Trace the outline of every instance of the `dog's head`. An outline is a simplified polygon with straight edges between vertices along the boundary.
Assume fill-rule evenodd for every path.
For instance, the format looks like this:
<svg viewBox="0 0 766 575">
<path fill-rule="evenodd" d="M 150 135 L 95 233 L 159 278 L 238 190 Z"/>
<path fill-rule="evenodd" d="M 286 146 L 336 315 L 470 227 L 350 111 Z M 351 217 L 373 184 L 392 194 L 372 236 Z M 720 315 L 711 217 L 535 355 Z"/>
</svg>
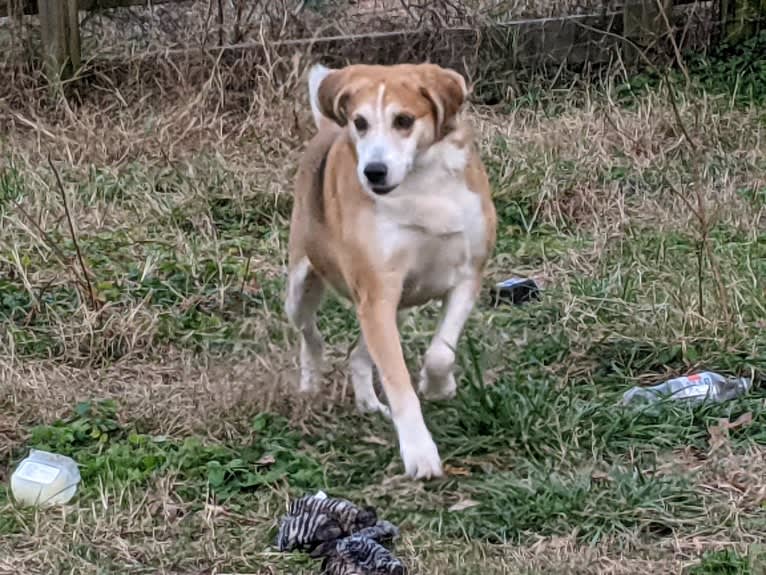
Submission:
<svg viewBox="0 0 766 575">
<path fill-rule="evenodd" d="M 380 66 L 353 65 L 337 70 L 323 69 L 321 81 L 316 84 L 316 104 L 320 112 L 342 126 L 347 126 L 356 150 L 358 178 L 365 189 L 377 195 L 387 194 L 403 182 L 416 163 L 417 157 L 454 128 L 456 117 L 466 98 L 467 90 L 464 78 L 456 72 L 431 64 Z"/>
</svg>

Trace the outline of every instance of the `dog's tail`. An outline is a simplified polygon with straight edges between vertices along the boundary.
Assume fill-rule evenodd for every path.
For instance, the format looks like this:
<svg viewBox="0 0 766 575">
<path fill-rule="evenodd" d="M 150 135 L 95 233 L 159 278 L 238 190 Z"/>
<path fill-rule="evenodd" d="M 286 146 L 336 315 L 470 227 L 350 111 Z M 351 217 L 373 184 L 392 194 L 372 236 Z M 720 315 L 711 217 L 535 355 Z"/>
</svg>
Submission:
<svg viewBox="0 0 766 575">
<path fill-rule="evenodd" d="M 308 77 L 308 86 L 310 103 L 312 112 L 317 128 L 319 128 L 322 121 L 328 121 L 328 119 L 321 111 L 319 103 L 318 95 L 320 84 L 324 79 L 332 70 L 317 63 L 310 69 Z"/>
</svg>

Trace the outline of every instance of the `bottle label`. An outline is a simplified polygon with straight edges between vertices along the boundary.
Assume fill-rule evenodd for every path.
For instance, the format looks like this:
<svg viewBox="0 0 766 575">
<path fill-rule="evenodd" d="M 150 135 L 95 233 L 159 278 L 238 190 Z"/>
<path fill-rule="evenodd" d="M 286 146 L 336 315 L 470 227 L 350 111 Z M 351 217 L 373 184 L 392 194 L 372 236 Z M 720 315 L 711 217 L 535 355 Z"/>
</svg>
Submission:
<svg viewBox="0 0 766 575">
<path fill-rule="evenodd" d="M 60 470 L 55 467 L 31 461 L 27 461 L 22 464 L 16 472 L 16 476 L 20 479 L 40 484 L 50 484 L 58 477 Z"/>
</svg>

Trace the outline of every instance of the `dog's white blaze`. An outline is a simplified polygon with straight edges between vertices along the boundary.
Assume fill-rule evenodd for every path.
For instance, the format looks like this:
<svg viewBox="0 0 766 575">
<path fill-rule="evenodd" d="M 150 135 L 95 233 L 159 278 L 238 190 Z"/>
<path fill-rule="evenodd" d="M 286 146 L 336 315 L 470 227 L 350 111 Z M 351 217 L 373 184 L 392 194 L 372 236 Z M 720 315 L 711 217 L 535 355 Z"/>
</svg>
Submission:
<svg viewBox="0 0 766 575">
<path fill-rule="evenodd" d="M 385 121 L 384 99 L 385 95 L 385 84 L 382 84 L 379 86 L 377 103 L 376 108 L 377 120 L 382 126 Z"/>
<path fill-rule="evenodd" d="M 388 175 L 384 186 L 398 186 L 406 179 L 416 160 L 419 131 L 425 122 L 420 120 L 408 135 L 404 136 L 393 127 L 394 118 L 401 110 L 395 102 L 385 106 L 385 84 L 380 84 L 375 105 L 366 104 L 359 107 L 358 113 L 368 121 L 368 129 L 361 134 L 354 130 L 356 151 L 358 157 L 357 174 L 360 182 L 366 191 L 372 192 L 363 171 L 369 163 L 379 162 L 386 165 Z"/>
</svg>

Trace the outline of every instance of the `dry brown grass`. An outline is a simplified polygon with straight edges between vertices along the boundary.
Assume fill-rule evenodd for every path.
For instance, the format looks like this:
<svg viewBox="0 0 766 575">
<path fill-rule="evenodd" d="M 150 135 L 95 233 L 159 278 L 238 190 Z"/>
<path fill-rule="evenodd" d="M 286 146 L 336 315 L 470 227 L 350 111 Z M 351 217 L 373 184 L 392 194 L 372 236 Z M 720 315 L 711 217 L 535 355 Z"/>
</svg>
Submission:
<svg viewBox="0 0 766 575">
<path fill-rule="evenodd" d="M 279 307 L 287 210 L 295 158 L 312 131 L 302 81 L 310 56 L 271 62 L 169 63 L 148 71 L 145 63 L 98 71 L 53 95 L 33 83 L 0 92 L 0 169 L 20 175 L 24 193 L 2 207 L 0 272 L 37 303 L 0 338 L 0 456 L 5 462 L 23 450 L 33 426 L 65 418 L 79 400 L 117 398 L 120 422 L 153 436 L 200 437 L 215 444 L 250 441 L 252 415 L 261 411 L 279 412 L 308 434 L 357 433 L 358 420 L 348 420 L 349 392 L 344 380 L 346 352 L 355 329 L 341 309 L 330 312 L 327 396 L 316 406 L 291 397 L 295 358 L 292 334 Z M 688 153 L 665 87 L 648 91 L 624 105 L 610 100 L 618 74 L 596 90 L 543 95 L 539 101 L 498 110 L 476 105 L 470 109 L 501 207 L 500 245 L 488 273 L 490 281 L 515 272 L 539 276 L 555 295 L 556 324 L 568 337 L 569 356 L 553 356 L 544 367 L 564 387 L 605 379 L 605 356 L 624 346 L 655 346 L 647 357 L 673 346 L 702 346 L 708 360 L 726 367 L 740 357 L 763 370 L 756 310 L 766 313 L 758 264 L 729 252 L 727 236 L 757 245 L 766 230 L 766 207 L 753 203 L 741 190 L 765 188 L 762 111 L 728 107 L 714 96 L 677 95 L 680 119 L 702 151 L 698 157 Z M 305 566 L 285 562 L 269 550 L 264 539 L 292 490 L 284 481 L 245 498 L 246 504 L 223 505 L 209 492 L 192 501 L 180 497 L 181 479 L 166 472 L 138 490 L 105 483 L 88 499 L 59 511 L 27 513 L 4 501 L 0 511 L 15 527 L 0 543 L 0 572 L 128 572 L 219 573 L 235 565 L 252 573 L 300 572 Z M 396 460 L 385 469 L 386 478 L 359 487 L 354 495 L 401 509 L 406 531 L 398 550 L 419 573 L 679 573 L 703 552 L 733 545 L 742 550 L 761 536 L 763 449 L 755 442 L 704 458 L 699 453 L 671 452 L 663 474 L 687 477 L 705 499 L 698 518 L 705 526 L 672 534 L 607 536 L 591 547 L 573 531 L 556 537 L 527 532 L 524 544 L 491 543 L 440 534 L 431 517 L 406 524 L 408 514 L 450 506 L 461 486 L 433 490 L 395 480 Z M 73 221 L 96 284 L 120 281 L 128 261 L 153 279 L 168 259 L 189 275 L 214 260 L 216 278 L 170 305 L 131 295 L 93 308 L 82 291 L 82 276 L 69 245 L 63 206 L 45 159 L 50 153 L 62 173 Z M 706 267 L 704 291 L 705 317 L 699 317 L 693 249 L 669 265 L 654 255 L 697 240 L 697 221 L 687 206 L 694 189 L 701 190 L 705 211 L 716 214 L 725 236 L 714 244 L 731 313 L 726 313 Z M 480 310 L 478 334 L 490 351 L 511 348 L 530 366 L 535 363 L 535 329 L 513 311 Z M 166 320 L 184 318 L 191 309 L 222 319 L 230 347 L 193 347 L 190 336 L 165 339 Z M 657 379 L 701 362 L 683 351 L 680 359 L 627 367 L 616 386 Z M 475 467 L 490 465 L 523 475 L 523 464 L 509 446 L 475 457 Z M 259 214 L 256 223 L 240 234 L 236 217 L 226 229 L 214 209 L 224 200 L 244 214 Z M 389 428 L 366 421 L 365 439 L 374 451 L 391 447 Z M 404 323 L 407 346 L 420 347 L 428 327 L 413 319 Z M 47 295 L 70 288 L 80 294 L 73 308 L 46 302 Z M 487 368 L 487 382 L 506 378 L 507 361 L 494 359 Z M 603 294 L 583 292 L 582 281 L 607 284 Z M 19 336 L 31 333 L 43 343 L 32 347 Z M 253 294 L 262 297 L 257 306 L 239 305 Z M 45 358 L 44 335 L 57 343 Z M 614 355 L 614 365 L 630 364 L 630 357 Z M 121 234 L 120 243 L 91 244 Z M 672 193 L 663 177 L 687 195 Z M 331 469 L 337 455 L 321 460 Z"/>
</svg>

